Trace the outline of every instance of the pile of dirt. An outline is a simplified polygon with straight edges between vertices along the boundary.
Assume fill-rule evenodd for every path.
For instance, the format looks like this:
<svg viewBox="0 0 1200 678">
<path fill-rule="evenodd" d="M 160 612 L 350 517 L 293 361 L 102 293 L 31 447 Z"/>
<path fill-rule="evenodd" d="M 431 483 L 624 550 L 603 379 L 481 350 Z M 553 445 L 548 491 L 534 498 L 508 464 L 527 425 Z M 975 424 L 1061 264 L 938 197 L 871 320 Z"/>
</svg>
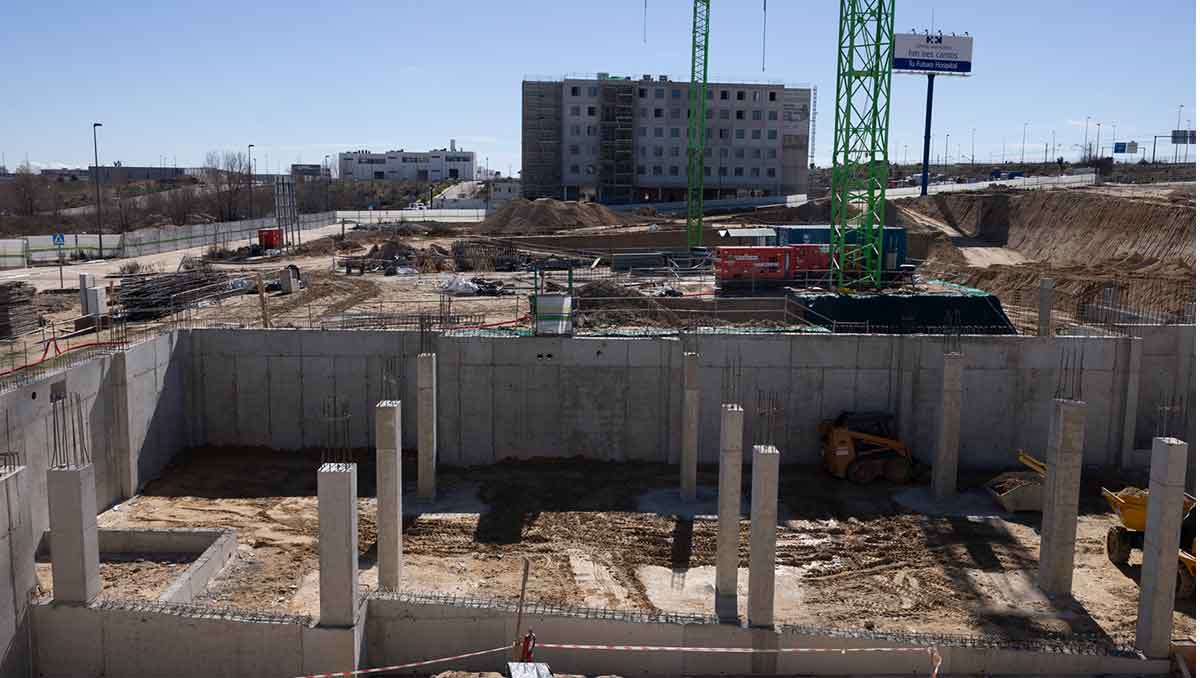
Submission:
<svg viewBox="0 0 1200 678">
<path fill-rule="evenodd" d="M 736 215 L 737 220 L 749 224 L 788 224 L 792 225 L 807 224 L 828 224 L 831 220 L 831 203 L 829 199 L 812 200 L 798 207 L 770 207 L 743 214 Z"/>
<path fill-rule="evenodd" d="M 580 327 L 647 325 L 661 327 L 679 327 L 681 323 L 680 317 L 654 299 L 640 292 L 606 280 L 601 280 L 588 283 L 575 289 L 575 302 L 579 311 L 576 320 Z"/>
<path fill-rule="evenodd" d="M 1042 483 L 1041 475 L 1029 470 L 1028 472 L 1011 472 L 1000 474 L 987 483 L 987 487 L 1001 495 L 1020 487 Z"/>
<path fill-rule="evenodd" d="M 1030 259 L 1058 265 L 1073 265 L 1105 259 L 1122 260 L 1135 256 L 1156 260 L 1181 258 L 1190 266 L 1195 266 L 1195 201 L 1121 197 L 1090 190 L 1043 190 L 1039 191 L 993 191 L 937 195 L 903 200 L 897 203 L 945 223 L 964 235 L 981 240 L 988 244 L 1011 248 Z"/>
<path fill-rule="evenodd" d="M 597 203 L 566 202 L 545 198 L 534 200 L 516 198 L 481 222 L 481 232 L 489 234 L 504 234 L 508 235 L 552 233 L 558 231 L 592 227 L 621 225 L 640 222 L 642 219 L 620 215 Z"/>
</svg>

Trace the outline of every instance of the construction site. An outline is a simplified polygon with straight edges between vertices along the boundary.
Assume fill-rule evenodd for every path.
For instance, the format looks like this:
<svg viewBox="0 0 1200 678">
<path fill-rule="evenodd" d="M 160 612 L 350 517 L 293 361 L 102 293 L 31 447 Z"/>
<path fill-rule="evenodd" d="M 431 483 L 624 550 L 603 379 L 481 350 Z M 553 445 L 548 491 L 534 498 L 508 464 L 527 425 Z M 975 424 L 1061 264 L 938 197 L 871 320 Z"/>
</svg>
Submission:
<svg viewBox="0 0 1200 678">
<path fill-rule="evenodd" d="M 123 257 L 49 262 L 0 275 L 0 540 L 0 675 L 53 677 L 442 675 L 447 676 L 1186 676 L 1195 675 L 1196 185 L 1191 179 L 1140 184 L 1106 183 L 1100 169 L 889 191 L 887 148 L 894 0 L 843 0 L 839 35 L 837 133 L 829 193 L 704 204 L 709 0 L 695 0 L 685 203 L 633 207 L 520 196 L 471 220 L 431 209 L 424 218 L 397 218 L 384 211 L 296 214 L 293 184 L 275 183 L 276 219 L 141 240 L 123 233 Z M 601 105 L 602 140 L 623 139 L 625 119 Z"/>
</svg>

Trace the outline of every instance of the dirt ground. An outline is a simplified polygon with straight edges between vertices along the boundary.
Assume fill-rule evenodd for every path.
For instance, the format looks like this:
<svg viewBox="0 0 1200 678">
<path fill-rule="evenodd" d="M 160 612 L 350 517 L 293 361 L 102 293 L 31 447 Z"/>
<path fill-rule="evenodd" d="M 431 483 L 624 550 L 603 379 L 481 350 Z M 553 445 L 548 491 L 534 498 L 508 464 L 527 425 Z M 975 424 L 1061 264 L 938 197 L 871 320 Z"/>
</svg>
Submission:
<svg viewBox="0 0 1200 678">
<path fill-rule="evenodd" d="M 1129 641 L 1135 628 L 1140 560 L 1135 552 L 1132 566 L 1118 569 L 1104 555 L 1104 533 L 1114 522 L 1090 480 L 1081 509 L 1073 598 L 1049 601 L 1036 587 L 1039 523 L 1036 514 L 1018 519 L 933 518 L 904 510 L 890 498 L 896 488 L 881 484 L 864 488 L 833 481 L 815 467 L 784 467 L 778 535 L 777 609 L 780 622 L 830 627 L 968 634 L 1032 640 L 1067 633 Z M 439 470 L 440 513 L 405 514 L 404 543 L 406 589 L 477 597 L 516 599 L 523 556 L 532 560 L 529 599 L 551 604 L 711 614 L 716 521 L 708 518 L 684 519 L 639 511 L 639 498 L 653 491 L 667 492 L 677 484 L 677 469 L 666 465 L 612 464 L 572 461 L 505 463 L 487 468 Z M 211 586 L 205 602 L 245 608 L 316 614 L 318 610 L 317 567 L 316 456 L 225 448 L 189 451 L 141 494 L 101 515 L 100 524 L 107 527 L 231 527 L 237 529 L 239 556 Z M 361 584 L 375 585 L 374 471 L 369 459 L 359 464 L 359 529 Z M 1194 601 L 1176 608 L 1176 636 L 1193 637 L 1195 632 Z M 741 567 L 747 567 L 749 519 L 742 521 Z M 701 486 L 716 485 L 715 469 L 701 469 Z M 405 478 L 415 478 L 415 460 L 406 459 Z M 980 476 L 964 486 L 979 487 L 988 479 Z"/>
<path fill-rule="evenodd" d="M 157 600 L 191 564 L 195 558 L 194 554 L 155 553 L 151 554 L 117 554 L 101 553 L 100 572 L 103 598 Z M 39 595 L 49 595 L 53 593 L 52 566 L 46 559 L 35 564 Z"/>
</svg>

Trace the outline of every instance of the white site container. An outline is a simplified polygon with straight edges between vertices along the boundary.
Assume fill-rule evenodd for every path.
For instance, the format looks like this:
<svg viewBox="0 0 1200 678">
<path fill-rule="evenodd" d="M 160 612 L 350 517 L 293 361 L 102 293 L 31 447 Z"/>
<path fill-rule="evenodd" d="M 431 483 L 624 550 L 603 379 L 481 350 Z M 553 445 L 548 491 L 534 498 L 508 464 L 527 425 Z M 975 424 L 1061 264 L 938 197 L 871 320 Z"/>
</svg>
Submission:
<svg viewBox="0 0 1200 678">
<path fill-rule="evenodd" d="M 531 307 L 534 318 L 534 334 L 539 335 L 570 335 L 572 331 L 571 313 L 572 309 L 572 299 L 571 295 L 555 294 L 540 294 L 531 296 Z"/>
</svg>

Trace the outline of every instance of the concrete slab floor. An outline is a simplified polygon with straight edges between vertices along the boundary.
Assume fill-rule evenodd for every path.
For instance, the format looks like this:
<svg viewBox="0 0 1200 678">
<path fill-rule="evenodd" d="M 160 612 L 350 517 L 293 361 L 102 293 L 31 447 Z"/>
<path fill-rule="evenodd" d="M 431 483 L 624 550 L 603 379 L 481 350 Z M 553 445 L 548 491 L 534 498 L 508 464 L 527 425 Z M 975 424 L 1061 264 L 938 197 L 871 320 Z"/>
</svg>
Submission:
<svg viewBox="0 0 1200 678">
<path fill-rule="evenodd" d="M 884 483 L 862 487 L 834 480 L 815 467 L 784 467 L 781 472 L 777 572 L 777 621 L 831 627 L 969 634 L 1011 639 L 1034 639 L 1062 633 L 1093 634 L 1125 642 L 1135 629 L 1139 553 L 1130 568 L 1118 569 L 1104 555 L 1104 534 L 1116 520 L 1087 489 L 1079 523 L 1074 600 L 1047 600 L 1035 590 L 1038 540 L 1036 519 L 1005 517 L 977 519 L 923 515 L 897 505 L 891 498 L 896 489 Z M 565 460 L 500 464 L 468 469 L 440 468 L 441 507 L 404 517 L 405 572 L 402 589 L 487 598 L 517 598 L 523 557 L 532 561 L 529 600 L 558 605 L 711 613 L 717 524 L 713 519 L 642 512 L 644 498 L 678 493 L 678 468 L 672 465 L 620 464 Z M 294 453 L 223 449 L 188 451 L 140 496 L 101 515 L 102 527 L 231 527 L 237 529 L 239 554 L 202 601 L 244 608 L 316 613 L 316 461 Z M 368 588 L 375 584 L 373 470 L 368 462 L 360 463 L 360 583 Z M 1194 636 L 1194 604 L 1181 604 L 1176 611 L 1175 636 Z M 747 568 L 749 519 L 741 520 L 740 567 Z M 699 486 L 715 487 L 716 467 L 700 467 Z M 962 474 L 961 487 L 980 487 L 988 478 Z"/>
</svg>

